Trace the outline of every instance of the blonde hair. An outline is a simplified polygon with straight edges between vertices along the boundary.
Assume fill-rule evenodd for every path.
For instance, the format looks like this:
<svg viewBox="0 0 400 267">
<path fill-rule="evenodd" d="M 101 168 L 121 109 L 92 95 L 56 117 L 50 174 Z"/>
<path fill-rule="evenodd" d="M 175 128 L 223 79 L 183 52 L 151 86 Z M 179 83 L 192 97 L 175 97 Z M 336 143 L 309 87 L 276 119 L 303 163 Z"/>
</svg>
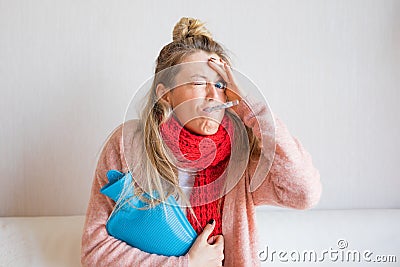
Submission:
<svg viewBox="0 0 400 267">
<path fill-rule="evenodd" d="M 132 164 L 132 172 L 138 177 L 134 178 L 135 182 L 140 184 L 140 186 L 135 186 L 135 195 L 148 203 L 150 207 L 164 201 L 172 194 L 178 198 L 181 197 L 187 204 L 188 202 L 179 186 L 178 172 L 173 160 L 159 130 L 160 125 L 168 119 L 172 112 L 171 108 L 166 101 L 159 101 L 156 91 L 157 84 L 162 83 L 169 87 L 173 87 L 173 80 L 176 73 L 171 73 L 168 69 L 182 62 L 188 56 L 199 51 L 204 51 L 210 53 L 214 53 L 230 64 L 230 60 L 223 47 L 213 39 L 211 34 L 200 20 L 192 18 L 182 17 L 173 29 L 173 41 L 163 47 L 159 54 L 156 62 L 155 73 L 151 88 L 147 95 L 147 103 L 140 115 L 140 130 L 143 136 L 143 150 L 137 153 L 141 154 L 140 160 L 143 162 Z M 246 141 L 237 136 L 232 147 L 239 149 L 242 144 L 247 141 L 252 151 L 255 146 L 256 139 L 250 128 L 246 128 L 247 132 Z M 234 127 L 238 127 L 241 122 L 239 117 L 227 111 L 227 115 L 233 120 Z M 142 198 L 143 191 L 154 197 L 151 198 Z M 153 191 L 157 192 L 157 196 L 152 195 Z"/>
</svg>

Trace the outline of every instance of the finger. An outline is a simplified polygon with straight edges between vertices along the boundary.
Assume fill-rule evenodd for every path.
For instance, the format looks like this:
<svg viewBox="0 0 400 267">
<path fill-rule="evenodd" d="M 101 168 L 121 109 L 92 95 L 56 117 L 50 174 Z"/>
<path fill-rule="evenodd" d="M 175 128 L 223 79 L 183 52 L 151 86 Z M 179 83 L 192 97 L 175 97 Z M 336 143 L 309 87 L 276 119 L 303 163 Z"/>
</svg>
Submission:
<svg viewBox="0 0 400 267">
<path fill-rule="evenodd" d="M 219 252 L 213 255 L 215 256 L 211 259 L 218 262 L 218 264 L 222 264 L 222 260 L 223 261 L 225 257 L 224 258 L 224 254 L 223 252 Z"/>
<path fill-rule="evenodd" d="M 228 80 L 232 83 L 236 82 L 235 81 L 231 66 L 225 61 L 220 58 L 220 60 L 219 58 L 221 64 L 222 64 L 224 72 L 226 73 Z"/>
<path fill-rule="evenodd" d="M 225 72 L 230 82 L 227 85 L 227 91 L 230 90 L 227 93 L 227 95 L 232 92 L 233 96 L 230 96 L 230 100 L 234 100 L 236 99 L 240 101 L 241 100 L 243 95 L 243 91 L 241 91 L 237 84 L 231 67 L 225 62 L 224 63 Z"/>
<path fill-rule="evenodd" d="M 226 89 L 230 91 L 226 92 L 228 96 L 229 100 L 241 100 L 242 98 L 242 93 L 238 87 L 234 76 L 233 71 L 229 64 L 225 61 L 220 58 L 219 63 L 214 62 L 217 60 L 211 60 L 212 63 L 213 61 L 217 67 L 218 65 L 218 68 L 222 67 L 222 71 L 221 69 L 217 69 L 215 67 L 215 71 L 227 82 L 227 86 Z M 230 92 L 231 94 L 233 95 L 229 96 Z"/>
<path fill-rule="evenodd" d="M 221 253 L 220 257 L 221 263 L 224 259 L 224 253 Z"/>
<path fill-rule="evenodd" d="M 217 63 L 217 61 L 212 58 L 210 58 L 208 62 L 210 67 L 219 74 L 222 78 L 224 80 L 228 83 L 229 82 L 227 74 L 225 72 L 223 64 Z"/>
<path fill-rule="evenodd" d="M 213 245 L 215 242 L 216 236 L 211 236 L 208 240 L 208 244 Z"/>
<path fill-rule="evenodd" d="M 204 228 L 203 232 L 200 234 L 200 238 L 206 242 L 207 242 L 209 236 L 213 231 L 215 227 L 215 220 L 211 219 L 209 223 L 207 223 L 207 224 Z"/>
<path fill-rule="evenodd" d="M 228 79 L 229 79 L 229 81 L 233 82 L 235 81 L 233 73 L 231 67 L 225 62 L 223 62 L 223 64 L 224 70 L 226 74 Z"/>
<path fill-rule="evenodd" d="M 214 244 L 223 245 L 224 243 L 224 239 L 223 235 L 217 235 L 215 236 L 214 237 Z"/>
<path fill-rule="evenodd" d="M 221 264 L 224 259 L 224 255 L 223 251 L 219 254 L 218 259 L 220 262 L 221 260 Z"/>
<path fill-rule="evenodd" d="M 209 61 L 209 66 L 221 76 L 223 80 L 227 82 L 227 83 L 229 82 L 227 74 L 226 74 L 223 66 L 221 66 L 217 63 L 213 61 Z"/>
</svg>

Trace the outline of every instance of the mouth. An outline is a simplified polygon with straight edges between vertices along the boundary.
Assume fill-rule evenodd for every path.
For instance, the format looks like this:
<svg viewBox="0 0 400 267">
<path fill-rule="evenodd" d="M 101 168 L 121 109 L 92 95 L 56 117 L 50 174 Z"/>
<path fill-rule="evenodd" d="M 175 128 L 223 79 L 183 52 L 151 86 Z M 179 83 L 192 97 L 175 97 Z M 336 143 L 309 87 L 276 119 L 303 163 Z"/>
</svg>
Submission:
<svg viewBox="0 0 400 267">
<path fill-rule="evenodd" d="M 203 111 L 207 113 L 211 113 L 216 111 L 226 109 L 234 106 L 239 104 L 239 101 L 237 100 L 233 100 L 235 101 L 232 101 L 216 105 L 215 105 L 208 107 L 204 108 Z"/>
<path fill-rule="evenodd" d="M 224 103 L 221 103 L 218 102 L 210 105 L 209 103 L 208 105 L 199 107 L 199 113 L 205 116 L 211 117 L 210 116 L 218 114 L 219 112 L 216 111 L 221 111 L 221 109 L 217 109 L 215 108 L 219 106 Z"/>
</svg>

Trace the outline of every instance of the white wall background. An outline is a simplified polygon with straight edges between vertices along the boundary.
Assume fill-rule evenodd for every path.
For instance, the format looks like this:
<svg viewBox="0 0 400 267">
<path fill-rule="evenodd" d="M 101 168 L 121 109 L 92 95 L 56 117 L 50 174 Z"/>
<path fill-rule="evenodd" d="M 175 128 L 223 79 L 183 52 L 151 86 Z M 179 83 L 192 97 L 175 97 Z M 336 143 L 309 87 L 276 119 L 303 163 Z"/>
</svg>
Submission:
<svg viewBox="0 0 400 267">
<path fill-rule="evenodd" d="M 0 0 L 0 117 L 1 121 L 0 146 L 1 185 L 0 190 L 0 216 L 85 214 L 88 199 L 99 150 L 109 133 L 122 122 L 125 110 L 134 91 L 152 74 L 155 60 L 161 48 L 170 41 L 173 27 L 182 16 L 198 17 L 206 22 L 214 37 L 232 51 L 235 67 L 248 76 L 261 88 L 274 112 L 280 116 L 294 136 L 298 137 L 313 157 L 314 163 L 320 171 L 323 187 L 323 195 L 317 209 L 400 208 L 400 166 L 399 162 L 400 136 L 400 113 L 397 105 L 400 99 L 400 1 L 393 0 L 287 1 L 185 1 L 106 1 Z"/>
</svg>

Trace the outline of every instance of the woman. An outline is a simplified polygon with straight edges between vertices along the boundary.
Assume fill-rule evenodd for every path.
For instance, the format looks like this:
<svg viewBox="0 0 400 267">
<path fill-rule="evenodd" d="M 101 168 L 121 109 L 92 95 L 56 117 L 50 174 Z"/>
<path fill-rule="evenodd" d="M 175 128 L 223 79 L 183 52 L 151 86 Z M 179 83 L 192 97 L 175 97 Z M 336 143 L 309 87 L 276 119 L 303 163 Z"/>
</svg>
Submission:
<svg viewBox="0 0 400 267">
<path fill-rule="evenodd" d="M 211 35 L 199 20 L 183 17 L 174 28 L 173 41 L 165 46 L 159 54 L 152 87 L 149 93 L 147 105 L 138 121 L 130 121 L 118 127 L 107 141 L 101 154 L 95 174 L 82 240 L 82 265 L 88 266 L 258 266 L 255 221 L 255 207 L 259 205 L 272 205 L 302 209 L 310 208 L 320 200 L 321 188 L 318 171 L 314 168 L 310 155 L 296 138 L 292 137 L 282 121 L 275 115 L 276 128 L 274 133 L 267 133 L 269 123 L 267 108 L 244 94 L 237 84 L 227 56 L 223 48 L 212 39 Z M 182 207 L 189 221 L 199 235 L 187 254 L 179 257 L 169 257 L 146 253 L 108 235 L 105 225 L 116 203 L 98 192 L 107 182 L 106 171 L 115 169 L 125 173 L 130 170 L 135 179 L 135 195 L 156 190 L 161 193 L 161 201 L 172 194 L 182 201 Z M 239 101 L 238 105 L 230 108 L 208 111 L 213 107 L 232 101 Z M 271 151 L 274 155 L 269 164 L 259 164 L 270 162 L 260 160 Z M 255 175 L 259 170 L 266 175 L 254 185 Z M 268 136 L 275 136 L 272 151 Z M 238 131 L 242 124 L 245 133 Z M 204 139 L 212 140 L 212 144 L 207 144 Z M 151 205 L 158 205 L 155 200 Z M 241 165 L 246 167 L 240 171 Z"/>
</svg>

